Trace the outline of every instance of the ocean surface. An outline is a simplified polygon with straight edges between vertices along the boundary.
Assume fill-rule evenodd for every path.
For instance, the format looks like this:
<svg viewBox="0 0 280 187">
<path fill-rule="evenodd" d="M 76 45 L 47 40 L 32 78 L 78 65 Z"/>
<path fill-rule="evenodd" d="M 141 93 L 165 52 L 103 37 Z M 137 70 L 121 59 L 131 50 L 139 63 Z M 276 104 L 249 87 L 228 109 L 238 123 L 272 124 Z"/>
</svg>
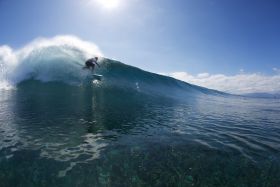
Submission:
<svg viewBox="0 0 280 187">
<path fill-rule="evenodd" d="M 280 100 L 252 98 L 232 95 L 200 87 L 167 77 L 145 71 L 113 60 L 105 59 L 101 60 L 101 67 L 95 72 L 103 75 L 102 81 L 93 81 L 90 72 L 81 69 L 85 58 L 83 51 L 77 48 L 66 46 L 45 46 L 41 48 L 32 49 L 11 68 L 6 61 L 0 58 L 1 71 L 0 82 L 2 86 L 0 93 L 0 187 L 44 187 L 65 186 L 69 187 L 130 186 L 203 186 L 268 186 L 275 187 L 280 185 Z"/>
</svg>

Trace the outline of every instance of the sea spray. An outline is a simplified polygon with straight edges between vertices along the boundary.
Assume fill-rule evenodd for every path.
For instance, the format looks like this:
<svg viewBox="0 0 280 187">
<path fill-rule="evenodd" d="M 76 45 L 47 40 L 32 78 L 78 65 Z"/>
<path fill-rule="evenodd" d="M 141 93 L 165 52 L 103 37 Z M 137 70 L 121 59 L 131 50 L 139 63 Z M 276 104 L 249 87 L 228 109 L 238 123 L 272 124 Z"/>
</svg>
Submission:
<svg viewBox="0 0 280 187">
<path fill-rule="evenodd" d="M 0 62 L 1 68 L 0 85 L 8 85 L 13 86 L 25 80 L 32 79 L 46 82 L 49 81 L 60 81 L 72 83 L 80 79 L 81 74 L 77 73 L 77 70 L 82 68 L 84 60 L 93 56 L 102 56 L 102 53 L 96 45 L 92 43 L 84 41 L 74 36 L 57 36 L 53 38 L 39 38 L 19 49 L 14 50 L 8 46 L 0 46 Z"/>
</svg>

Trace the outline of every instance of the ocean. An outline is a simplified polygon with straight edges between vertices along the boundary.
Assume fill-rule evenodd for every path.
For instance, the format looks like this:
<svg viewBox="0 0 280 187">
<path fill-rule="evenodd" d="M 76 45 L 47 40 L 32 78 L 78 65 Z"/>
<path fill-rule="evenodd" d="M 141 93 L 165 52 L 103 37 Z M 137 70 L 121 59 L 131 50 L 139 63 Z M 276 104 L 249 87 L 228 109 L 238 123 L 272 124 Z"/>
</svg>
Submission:
<svg viewBox="0 0 280 187">
<path fill-rule="evenodd" d="M 84 187 L 105 186 L 242 186 L 279 186 L 280 182 L 280 99 L 253 98 L 229 94 L 193 85 L 168 77 L 144 71 L 138 68 L 105 58 L 100 61 L 101 68 L 96 69 L 96 73 L 104 75 L 102 81 L 93 81 L 91 73 L 81 68 L 86 57 L 83 50 L 70 46 L 61 45 L 38 47 L 25 54 L 17 54 L 17 62 L 10 66 L 4 58 L 0 58 L 1 71 L 0 84 L 0 187 L 21 186 L 27 187 L 80 186 Z"/>
</svg>

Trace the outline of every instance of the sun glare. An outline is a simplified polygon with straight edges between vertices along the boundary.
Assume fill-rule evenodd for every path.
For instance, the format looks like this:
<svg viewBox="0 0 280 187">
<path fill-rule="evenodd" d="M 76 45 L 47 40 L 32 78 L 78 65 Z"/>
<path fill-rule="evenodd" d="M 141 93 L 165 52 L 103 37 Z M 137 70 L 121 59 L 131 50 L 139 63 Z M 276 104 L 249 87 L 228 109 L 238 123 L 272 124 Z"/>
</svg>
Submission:
<svg viewBox="0 0 280 187">
<path fill-rule="evenodd" d="M 116 9 L 118 8 L 120 4 L 120 0 L 97 0 L 97 1 L 103 8 L 111 10 Z"/>
</svg>

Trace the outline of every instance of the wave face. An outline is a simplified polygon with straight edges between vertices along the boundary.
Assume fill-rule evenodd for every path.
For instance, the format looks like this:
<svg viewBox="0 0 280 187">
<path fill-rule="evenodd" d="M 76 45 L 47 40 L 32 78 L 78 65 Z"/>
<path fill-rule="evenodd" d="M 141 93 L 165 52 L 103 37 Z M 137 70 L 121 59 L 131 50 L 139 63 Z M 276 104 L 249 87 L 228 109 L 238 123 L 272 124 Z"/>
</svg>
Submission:
<svg viewBox="0 0 280 187">
<path fill-rule="evenodd" d="M 152 73 L 112 60 L 104 58 L 100 61 L 101 66 L 95 72 L 103 75 L 102 81 L 92 81 L 91 72 L 82 69 L 85 60 L 95 55 L 103 55 L 95 45 L 70 36 L 64 37 L 60 36 L 50 39 L 39 39 L 18 50 L 13 50 L 7 46 L 0 47 L 0 63 L 1 67 L 0 82 L 0 169 L 0 186 L 65 186 L 69 187 L 76 186 L 90 187 L 95 186 L 278 186 L 280 182 L 280 101 L 276 99 L 258 99 L 235 96 L 196 86 L 168 77 Z"/>
</svg>

